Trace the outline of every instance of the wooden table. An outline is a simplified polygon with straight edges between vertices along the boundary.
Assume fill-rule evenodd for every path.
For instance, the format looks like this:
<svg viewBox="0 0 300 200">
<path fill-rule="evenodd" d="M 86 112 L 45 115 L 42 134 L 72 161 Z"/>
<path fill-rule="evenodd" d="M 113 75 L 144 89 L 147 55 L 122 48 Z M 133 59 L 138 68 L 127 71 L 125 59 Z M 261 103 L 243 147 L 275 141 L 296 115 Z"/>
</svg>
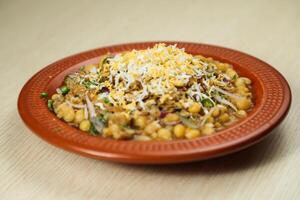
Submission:
<svg viewBox="0 0 300 200">
<path fill-rule="evenodd" d="M 0 199 L 73 199 L 189 199 L 228 199 L 232 200 L 249 199 L 300 199 L 300 57 L 300 0 L 281 1 L 221 1 L 173 1 L 104 1 L 90 0 L 77 3 L 71 0 L 55 1 L 12 0 L 0 2 L 0 83 L 1 87 L 0 144 Z M 24 83 L 35 73 L 46 65 L 71 54 L 105 45 L 146 40 L 178 40 L 216 44 L 240 50 L 253 55 L 271 64 L 283 74 L 289 82 L 293 93 L 293 103 L 289 115 L 279 128 L 263 142 L 239 153 L 213 160 L 191 164 L 167 166 L 137 166 L 118 164 L 90 159 L 66 152 L 50 145 L 34 135 L 22 122 L 17 111 L 17 97 Z"/>
</svg>

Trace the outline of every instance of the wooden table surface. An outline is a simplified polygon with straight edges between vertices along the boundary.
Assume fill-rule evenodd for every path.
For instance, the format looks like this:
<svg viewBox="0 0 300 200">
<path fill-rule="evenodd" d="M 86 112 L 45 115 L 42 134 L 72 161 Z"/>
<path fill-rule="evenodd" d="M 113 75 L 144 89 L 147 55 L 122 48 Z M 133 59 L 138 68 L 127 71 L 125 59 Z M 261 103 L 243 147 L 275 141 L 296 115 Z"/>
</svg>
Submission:
<svg viewBox="0 0 300 200">
<path fill-rule="evenodd" d="M 115 0 L 105 1 L 90 0 L 82 1 L 62 0 L 64 1 L 2 0 L 0 4 L 0 73 L 1 98 L 0 131 L 0 199 L 6 200 L 15 199 L 129 199 L 228 199 L 232 200 L 249 199 L 300 199 L 300 21 L 300 0 L 252 1 L 173 1 L 119 1 Z M 279 128 L 274 131 L 272 135 L 262 142 L 244 151 L 228 156 L 212 160 L 190 164 L 167 166 L 135 166 L 99 161 L 79 156 L 54 147 L 34 135 L 22 122 L 17 111 L 17 97 L 24 83 L 35 73 L 51 62 L 78 52 L 106 45 L 146 40 L 178 40 L 216 44 L 249 53 L 271 64 L 283 74 L 289 82 L 293 93 L 293 103 L 289 114 Z"/>
</svg>

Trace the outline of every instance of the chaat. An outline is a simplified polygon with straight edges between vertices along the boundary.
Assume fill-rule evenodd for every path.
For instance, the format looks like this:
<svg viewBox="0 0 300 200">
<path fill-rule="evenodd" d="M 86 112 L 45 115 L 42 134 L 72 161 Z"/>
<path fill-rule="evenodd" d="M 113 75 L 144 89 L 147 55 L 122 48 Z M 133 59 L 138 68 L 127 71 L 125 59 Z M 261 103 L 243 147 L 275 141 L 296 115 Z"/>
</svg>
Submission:
<svg viewBox="0 0 300 200">
<path fill-rule="evenodd" d="M 210 135 L 219 130 L 223 129 L 239 119 L 246 117 L 252 106 L 251 80 L 238 74 L 230 64 L 222 62 L 200 55 L 191 55 L 175 45 L 157 44 L 154 47 L 142 50 L 135 50 L 102 56 L 99 63 L 83 66 L 76 72 L 66 76 L 62 85 L 47 101 L 48 107 L 59 118 L 71 125 L 94 136 L 101 136 L 107 138 L 145 141 L 154 140 L 161 140 L 190 139 Z M 47 98 L 47 93 L 41 93 L 41 97 Z"/>
</svg>

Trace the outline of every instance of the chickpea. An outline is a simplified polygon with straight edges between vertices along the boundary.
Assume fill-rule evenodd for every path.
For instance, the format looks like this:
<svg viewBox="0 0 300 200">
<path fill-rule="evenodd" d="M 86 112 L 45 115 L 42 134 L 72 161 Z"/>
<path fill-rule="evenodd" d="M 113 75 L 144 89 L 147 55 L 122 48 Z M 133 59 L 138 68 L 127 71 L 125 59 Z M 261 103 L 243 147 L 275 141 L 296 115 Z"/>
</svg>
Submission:
<svg viewBox="0 0 300 200">
<path fill-rule="evenodd" d="M 186 84 L 184 82 L 177 80 L 175 80 L 173 84 L 177 87 L 182 87 Z"/>
<path fill-rule="evenodd" d="M 180 121 L 178 120 L 180 119 L 178 115 L 174 113 L 169 113 L 169 115 L 168 113 L 164 119 L 164 122 L 168 123 Z"/>
<path fill-rule="evenodd" d="M 61 112 L 65 113 L 64 112 L 68 107 L 66 103 L 63 103 L 59 105 L 56 110 L 57 110 L 57 112 L 63 111 Z"/>
<path fill-rule="evenodd" d="M 79 129 L 80 127 L 80 130 L 84 131 L 88 131 L 90 129 L 91 125 L 90 121 L 88 120 L 83 120 L 80 124 Z"/>
<path fill-rule="evenodd" d="M 226 74 L 232 79 L 237 76 L 237 75 L 236 71 L 231 68 L 229 68 L 226 70 Z"/>
<path fill-rule="evenodd" d="M 95 67 L 96 70 L 96 66 L 92 64 L 85 66 L 84 69 L 85 72 L 92 72 Z"/>
<path fill-rule="evenodd" d="M 75 117 L 75 113 L 73 109 L 74 108 L 68 107 L 69 108 L 65 109 L 63 119 L 67 122 L 72 122 L 73 121 Z"/>
<path fill-rule="evenodd" d="M 63 118 L 64 114 L 64 112 L 60 111 L 59 110 L 56 114 L 59 119 Z"/>
<path fill-rule="evenodd" d="M 96 93 L 89 93 L 88 95 L 90 99 L 95 100 L 93 99 L 97 99 L 97 97 Z"/>
<path fill-rule="evenodd" d="M 192 139 L 200 136 L 200 130 L 196 129 L 187 128 L 185 132 L 185 137 L 188 139 Z"/>
<path fill-rule="evenodd" d="M 216 107 L 215 107 L 212 112 L 212 116 L 215 117 L 219 116 L 220 112 L 220 108 Z"/>
<path fill-rule="evenodd" d="M 165 126 L 165 128 L 172 132 L 174 127 L 175 126 L 168 125 L 170 126 Z"/>
<path fill-rule="evenodd" d="M 226 72 L 229 67 L 229 65 L 224 63 L 219 63 L 217 66 L 219 70 L 223 71 L 221 72 Z"/>
<path fill-rule="evenodd" d="M 249 93 L 242 90 L 239 90 L 237 91 L 238 95 L 245 97 L 248 96 Z"/>
<path fill-rule="evenodd" d="M 116 124 L 112 123 L 110 124 L 109 125 L 110 130 L 113 134 L 113 132 L 119 132 L 120 131 L 120 127 Z"/>
<path fill-rule="evenodd" d="M 248 78 L 244 77 L 242 78 L 244 81 L 244 83 L 248 85 L 252 83 L 252 81 Z"/>
<path fill-rule="evenodd" d="M 51 98 L 52 100 L 56 100 L 60 98 L 60 95 L 58 94 L 53 94 Z"/>
<path fill-rule="evenodd" d="M 243 78 L 237 78 L 235 82 L 235 86 L 240 87 L 244 87 L 245 86 L 245 82 Z"/>
<path fill-rule="evenodd" d="M 114 124 L 112 123 L 109 128 L 110 128 L 110 130 L 114 139 L 120 139 L 122 137 L 120 128 L 119 127 L 117 124 Z"/>
<path fill-rule="evenodd" d="M 102 133 L 104 137 L 111 137 L 112 136 L 112 132 L 111 132 L 110 128 L 106 127 L 107 128 L 104 128 Z"/>
<path fill-rule="evenodd" d="M 112 137 L 115 139 L 121 139 L 122 137 L 121 133 L 119 132 L 112 132 Z"/>
<path fill-rule="evenodd" d="M 213 58 L 212 57 L 208 57 L 204 59 L 207 61 L 212 62 L 213 60 Z"/>
<path fill-rule="evenodd" d="M 219 110 L 220 108 L 221 113 L 224 113 L 228 111 L 228 108 L 222 105 L 218 105 Z"/>
<path fill-rule="evenodd" d="M 242 86 L 237 86 L 237 91 L 240 92 L 249 92 L 249 89 L 244 85 Z"/>
<path fill-rule="evenodd" d="M 144 116 L 139 116 L 135 119 L 134 120 L 134 125 L 137 127 L 141 129 L 145 128 L 147 124 L 147 118 Z"/>
<path fill-rule="evenodd" d="M 155 117 L 159 117 L 160 115 L 160 111 L 156 106 L 152 106 L 150 111 L 150 115 Z"/>
<path fill-rule="evenodd" d="M 229 115 L 226 113 L 224 113 L 220 115 L 219 120 L 220 122 L 225 123 L 229 121 L 230 119 Z"/>
<path fill-rule="evenodd" d="M 165 140 L 169 140 L 173 138 L 172 137 L 171 131 L 165 128 L 161 128 L 161 130 L 160 128 L 158 132 L 157 135 L 158 133 L 158 138 Z"/>
<path fill-rule="evenodd" d="M 157 139 L 158 135 L 157 133 L 153 133 L 150 135 L 152 139 Z"/>
<path fill-rule="evenodd" d="M 63 118 L 66 112 L 66 109 L 67 111 L 69 107 L 68 107 L 66 103 L 61 103 L 63 104 L 58 105 L 56 109 L 55 110 L 56 114 L 58 118 Z"/>
<path fill-rule="evenodd" d="M 237 108 L 241 110 L 245 110 L 249 109 L 251 105 L 251 101 L 249 99 L 245 98 L 236 98 L 235 101 Z"/>
<path fill-rule="evenodd" d="M 209 124 L 206 124 L 203 126 L 201 130 L 202 134 L 206 135 L 210 135 L 215 132 L 215 130 L 212 123 L 207 123 Z"/>
<path fill-rule="evenodd" d="M 165 102 L 171 98 L 172 97 L 168 94 L 161 96 L 159 101 L 160 101 L 161 104 L 165 103 Z"/>
<path fill-rule="evenodd" d="M 129 114 L 128 114 L 124 112 L 119 112 L 112 114 L 110 117 L 110 118 L 112 121 L 113 122 L 121 125 L 125 125 L 130 121 L 130 117 Z"/>
<path fill-rule="evenodd" d="M 238 110 L 236 113 L 238 117 L 243 118 L 247 116 L 247 114 L 245 110 Z"/>
<path fill-rule="evenodd" d="M 83 121 L 85 118 L 84 114 L 84 110 L 82 109 L 78 110 L 77 110 L 75 114 L 75 118 L 74 121 L 75 123 L 79 123 Z"/>
<path fill-rule="evenodd" d="M 206 122 L 211 123 L 215 122 L 214 121 L 214 118 L 210 116 L 208 118 L 207 116 Z"/>
<path fill-rule="evenodd" d="M 155 121 L 151 123 L 146 126 L 144 130 L 147 134 L 151 134 L 156 132 L 161 126 L 160 125 L 158 122 L 159 121 Z"/>
<path fill-rule="evenodd" d="M 215 125 L 216 128 L 220 128 L 222 126 L 220 122 L 216 122 Z"/>
<path fill-rule="evenodd" d="M 198 103 L 193 103 L 188 109 L 189 112 L 192 113 L 199 113 L 201 109 L 201 105 Z"/>
<path fill-rule="evenodd" d="M 175 138 L 183 138 L 185 134 L 185 131 L 186 127 L 184 125 L 180 124 L 179 124 L 175 126 L 173 131 L 175 136 L 177 137 Z"/>
<path fill-rule="evenodd" d="M 252 93 L 250 92 L 244 92 L 243 95 L 245 98 L 249 98 L 249 100 L 252 96 Z"/>
<path fill-rule="evenodd" d="M 142 115 L 141 111 L 136 110 L 135 112 L 134 110 L 132 117 L 135 119 L 139 117 L 139 116 L 143 116 Z"/>
</svg>

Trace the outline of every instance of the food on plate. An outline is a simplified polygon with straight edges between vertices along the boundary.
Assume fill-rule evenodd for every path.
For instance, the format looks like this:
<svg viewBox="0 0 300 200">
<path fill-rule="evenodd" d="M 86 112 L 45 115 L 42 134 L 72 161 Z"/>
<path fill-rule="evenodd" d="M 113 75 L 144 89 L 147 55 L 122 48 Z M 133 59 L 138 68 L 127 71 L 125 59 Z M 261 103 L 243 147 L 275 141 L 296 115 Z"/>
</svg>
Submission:
<svg viewBox="0 0 300 200">
<path fill-rule="evenodd" d="M 251 88 L 251 80 L 238 74 L 231 64 L 222 62 L 209 57 L 189 54 L 183 48 L 179 48 L 175 45 L 168 45 L 161 43 L 150 48 L 142 50 L 135 50 L 102 56 L 98 64 L 90 64 L 82 67 L 76 72 L 66 76 L 62 85 L 47 101 L 48 108 L 55 113 L 57 117 L 71 125 L 94 136 L 101 136 L 106 138 L 136 140 L 142 141 L 159 140 L 190 139 L 209 135 L 227 127 L 234 122 L 246 116 L 253 106 Z M 41 98 L 48 98 L 48 93 L 41 93 Z"/>
</svg>

